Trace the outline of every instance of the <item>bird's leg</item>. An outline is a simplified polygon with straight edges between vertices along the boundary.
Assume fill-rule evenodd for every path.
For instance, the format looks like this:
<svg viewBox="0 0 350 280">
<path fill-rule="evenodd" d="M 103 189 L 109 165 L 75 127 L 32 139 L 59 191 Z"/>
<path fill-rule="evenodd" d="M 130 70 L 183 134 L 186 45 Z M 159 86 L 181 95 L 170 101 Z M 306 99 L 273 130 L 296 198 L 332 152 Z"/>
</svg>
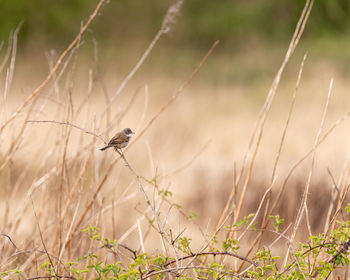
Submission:
<svg viewBox="0 0 350 280">
<path fill-rule="evenodd" d="M 121 150 L 123 149 L 120 149 L 116 148 L 117 152 L 121 155 L 121 157 L 125 158 L 124 155 L 123 151 Z"/>
<path fill-rule="evenodd" d="M 125 166 L 129 166 L 129 165 L 125 157 L 122 149 L 118 149 L 118 152 L 122 158 L 123 158 L 125 162 Z"/>
</svg>

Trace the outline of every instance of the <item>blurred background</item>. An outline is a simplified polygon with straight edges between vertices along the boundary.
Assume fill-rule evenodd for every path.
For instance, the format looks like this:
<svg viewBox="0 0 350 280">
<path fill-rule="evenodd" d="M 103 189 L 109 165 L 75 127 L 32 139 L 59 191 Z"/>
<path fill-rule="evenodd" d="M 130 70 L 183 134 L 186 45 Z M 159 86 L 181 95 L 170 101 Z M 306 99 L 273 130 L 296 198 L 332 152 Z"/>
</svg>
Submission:
<svg viewBox="0 0 350 280">
<path fill-rule="evenodd" d="M 170 63 L 168 71 L 174 71 L 174 67 L 185 67 L 184 63 L 194 55 L 207 49 L 215 40 L 220 39 L 220 48 L 216 55 L 226 54 L 231 58 L 240 52 L 251 53 L 249 57 L 260 55 L 269 59 L 274 56 L 279 61 L 291 37 L 305 2 L 301 0 L 291 1 L 282 1 L 274 0 L 264 3 L 255 0 L 242 2 L 225 0 L 215 3 L 208 1 L 193 0 L 184 3 L 175 25 L 168 37 L 163 39 L 157 50 L 157 55 L 152 56 L 153 66 L 156 62 L 161 63 L 167 56 L 169 60 L 166 64 Z M 3 40 L 23 21 L 19 37 L 20 54 L 35 55 L 42 57 L 42 53 L 51 49 L 61 50 L 71 42 L 82 22 L 87 19 L 97 1 L 90 0 L 52 1 L 36 0 L 35 4 L 18 0 L 3 0 L 1 4 L 0 19 L 0 35 Z M 96 39 L 105 52 L 120 63 L 118 54 L 127 51 L 131 58 L 134 51 L 136 55 L 144 49 L 158 30 L 167 9 L 172 1 L 153 0 L 143 3 L 134 0 L 128 1 L 111 0 L 104 8 L 85 38 L 86 48 L 93 46 L 91 40 Z M 337 59 L 343 71 L 347 70 L 349 51 L 347 47 L 350 23 L 349 13 L 350 0 L 337 0 L 333 1 L 319 0 L 313 8 L 312 14 L 303 37 L 303 44 L 311 53 L 311 57 L 320 56 Z M 226 82 L 235 83 L 245 78 L 245 71 L 236 71 L 241 73 L 232 73 L 235 63 L 228 63 L 232 67 L 213 76 L 209 81 L 217 82 L 218 76 Z M 255 72 L 246 65 L 250 79 L 268 75 L 265 69 L 260 69 L 266 64 L 252 58 L 246 64 L 253 61 L 257 64 L 253 67 Z M 172 60 L 170 51 L 181 50 L 181 57 Z M 99 58 L 110 61 L 105 55 Z"/>
<path fill-rule="evenodd" d="M 228 49 L 232 51 L 233 47 L 242 47 L 248 39 L 272 43 L 288 41 L 291 33 L 294 29 L 305 2 L 301 0 L 283 2 L 274 0 L 264 3 L 254 0 L 242 3 L 238 1 L 223 0 L 218 3 L 207 1 L 193 0 L 185 3 L 175 29 L 172 33 L 171 39 L 167 40 L 169 44 L 197 48 L 205 48 L 205 44 L 219 38 L 226 43 Z M 54 1 L 37 0 L 33 3 L 29 3 L 18 0 L 9 1 L 5 0 L 1 4 L 1 19 L 0 34 L 2 38 L 6 38 L 11 30 L 15 29 L 20 21 L 25 21 L 20 34 L 22 48 L 32 45 L 36 42 L 53 47 L 65 46 L 76 34 L 76 30 L 82 20 L 86 20 L 97 1 L 89 0 Z M 107 5 L 92 28 L 91 33 L 103 44 L 119 45 L 123 40 L 141 42 L 150 38 L 158 30 L 167 9 L 173 1 L 150 0 L 146 4 L 135 0 L 127 1 L 111 0 Z M 349 16 L 350 4 L 349 0 L 337 0 L 333 1 L 319 0 L 314 7 L 305 36 L 307 39 L 332 41 L 347 37 L 349 30 L 350 21 Z"/>
<path fill-rule="evenodd" d="M 162 183 L 174 193 L 174 200 L 186 210 L 196 212 L 201 224 L 214 228 L 231 191 L 235 173 L 241 166 L 255 122 L 276 73 L 282 61 L 305 2 L 301 0 L 241 1 L 228 0 L 214 1 L 193 0 L 185 1 L 170 32 L 161 38 L 149 56 L 112 107 L 113 112 L 126 112 L 110 131 L 98 130 L 107 139 L 120 129 L 130 126 L 137 133 L 186 79 L 216 39 L 221 42 L 186 90 L 164 113 L 127 154 L 138 173 L 149 179 L 159 175 L 167 175 Z M 269 116 L 249 187 L 242 216 L 255 212 L 263 194 L 270 184 L 273 165 L 293 95 L 300 65 L 304 54 L 308 54 L 290 126 L 277 170 L 278 178 L 275 184 L 278 190 L 290 167 L 312 148 L 320 123 L 331 78 L 334 83 L 325 129 L 349 111 L 350 37 L 350 0 L 319 0 L 315 3 L 301 41 L 284 74 Z M 85 112 L 73 121 L 91 130 L 94 116 L 100 116 L 105 107 L 104 94 L 112 96 L 157 33 L 167 10 L 174 1 L 156 0 L 143 1 L 135 0 L 109 0 L 82 39 L 72 90 L 73 99 L 80 102 L 86 96 L 89 82 L 89 70 L 98 68 L 98 80 Z M 90 0 L 71 0 L 67 1 L 37 0 L 33 1 L 3 0 L 0 4 L 0 36 L 1 40 L 0 59 L 4 58 L 10 34 L 23 22 L 19 32 L 15 73 L 4 116 L 9 115 L 36 87 L 47 75 L 50 65 L 75 37 L 82 23 L 88 19 L 97 2 Z M 320 232 L 325 216 L 319 209 L 328 209 L 330 195 L 332 191 L 332 175 L 337 181 L 346 169 L 349 152 L 349 121 L 338 127 L 318 151 L 309 200 L 312 229 Z M 311 163 L 307 160 L 293 174 L 276 212 L 290 222 L 295 218 Z M 55 140 L 47 125 L 37 124 L 30 128 L 29 136 L 15 155 L 18 172 L 10 176 L 2 175 L 8 182 L 15 181 L 28 160 L 38 158 L 33 149 L 44 133 L 49 133 L 39 147 L 50 147 Z M 109 193 L 120 194 L 133 179 L 121 166 L 104 189 L 102 204 L 109 205 L 114 198 Z M 47 107 L 36 119 L 64 119 L 64 115 L 54 113 L 53 109 L 61 105 L 60 94 L 56 93 Z M 67 150 L 73 155 L 86 141 L 87 135 L 73 137 Z M 58 154 L 51 164 L 39 168 L 31 175 L 44 174 L 59 160 Z M 44 96 L 55 88 L 51 86 L 44 90 Z M 110 153 L 104 155 L 110 161 L 115 155 Z M 97 140 L 95 149 L 103 145 Z M 2 83 L 7 75 L 1 75 Z M 12 130 L 7 134 L 13 138 Z"/>
</svg>

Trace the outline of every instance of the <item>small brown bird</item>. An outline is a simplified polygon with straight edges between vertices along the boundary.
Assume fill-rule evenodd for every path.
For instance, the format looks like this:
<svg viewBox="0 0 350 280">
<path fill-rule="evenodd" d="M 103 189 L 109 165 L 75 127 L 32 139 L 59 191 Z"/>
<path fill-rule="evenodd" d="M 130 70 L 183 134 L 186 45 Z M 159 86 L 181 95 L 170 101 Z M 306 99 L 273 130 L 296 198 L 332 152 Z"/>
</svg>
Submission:
<svg viewBox="0 0 350 280">
<path fill-rule="evenodd" d="M 134 133 L 130 128 L 126 128 L 119 132 L 109 141 L 108 145 L 100 149 L 102 151 L 103 151 L 111 147 L 112 147 L 116 150 L 118 150 L 126 147 L 128 144 L 131 138 Z"/>
</svg>

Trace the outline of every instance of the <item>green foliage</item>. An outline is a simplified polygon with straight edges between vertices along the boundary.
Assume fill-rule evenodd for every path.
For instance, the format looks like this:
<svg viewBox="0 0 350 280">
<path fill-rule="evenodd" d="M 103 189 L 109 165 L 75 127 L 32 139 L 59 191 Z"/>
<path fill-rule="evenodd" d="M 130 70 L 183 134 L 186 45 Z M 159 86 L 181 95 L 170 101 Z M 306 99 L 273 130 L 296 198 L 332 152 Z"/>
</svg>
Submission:
<svg viewBox="0 0 350 280">
<path fill-rule="evenodd" d="M 179 250 L 187 254 L 190 254 L 191 253 L 190 244 L 192 240 L 191 238 L 184 237 L 180 237 L 179 240 Z"/>
<path fill-rule="evenodd" d="M 189 218 L 190 219 L 197 220 L 198 217 L 196 213 L 192 211 L 190 211 Z"/>
<path fill-rule="evenodd" d="M 170 191 L 166 190 L 159 190 L 158 193 L 158 195 L 164 197 L 162 198 L 169 197 L 170 197 L 174 194 Z"/>
<path fill-rule="evenodd" d="M 39 269 L 42 269 L 49 273 L 51 275 L 55 275 L 55 273 L 56 267 L 53 267 L 51 263 L 47 262 L 39 266 Z"/>
<path fill-rule="evenodd" d="M 235 43 L 239 42 L 238 38 L 260 35 L 260 37 L 269 40 L 289 37 L 293 29 L 305 3 L 303 0 L 289 1 L 274 0 L 266 2 L 257 0 L 249 1 L 240 1 L 222 0 L 218 2 L 212 1 L 193 0 L 184 3 L 177 27 L 178 33 L 176 37 L 182 42 L 187 42 L 193 44 L 199 44 L 205 41 L 212 41 L 217 39 L 228 40 L 235 38 Z M 24 19 L 24 25 L 21 33 L 22 45 L 39 37 L 51 43 L 54 39 L 55 44 L 67 43 L 78 32 L 81 21 L 86 21 L 96 4 L 97 0 L 81 0 L 59 1 L 35 0 L 31 1 L 11 0 L 2 0 L 0 14 L 0 37 L 4 38 Z M 172 2 L 160 0 L 143 1 L 135 0 L 124 1 L 118 0 L 110 0 L 103 12 L 103 16 L 94 25 L 91 31 L 103 43 L 108 40 L 114 40 L 137 38 L 149 38 L 159 29 L 164 15 L 168 7 Z M 317 38 L 321 35 L 339 36 L 349 31 L 350 21 L 350 0 L 319 0 L 315 2 L 308 26 L 307 36 L 313 36 Z"/>
<path fill-rule="evenodd" d="M 250 214 L 246 217 L 245 217 L 241 220 L 237 222 L 232 226 L 236 227 L 240 227 L 246 224 L 247 225 L 249 225 L 249 221 L 253 216 L 254 218 L 254 214 L 252 213 Z"/>
<path fill-rule="evenodd" d="M 325 279 L 339 266 L 347 266 L 350 262 L 349 254 L 350 240 L 350 221 L 344 221 L 337 221 L 336 226 L 328 235 L 321 233 L 317 235 L 310 236 L 308 243 L 302 243 L 290 254 L 290 260 L 285 267 L 280 267 L 280 259 L 286 257 L 276 255 L 267 247 L 263 247 L 257 250 L 250 261 L 253 265 L 243 274 L 239 274 L 230 266 L 226 262 L 222 262 L 218 256 L 234 257 L 239 256 L 241 247 L 238 240 L 233 238 L 221 240 L 221 246 L 216 247 L 219 243 L 217 239 L 210 252 L 193 252 L 191 245 L 192 239 L 185 236 L 180 236 L 174 248 L 183 254 L 176 259 L 165 254 L 139 253 L 128 247 L 101 235 L 99 228 L 91 225 L 83 231 L 87 234 L 96 247 L 92 252 L 64 264 L 64 274 L 57 274 L 57 268 L 50 262 L 46 262 L 39 265 L 39 271 L 44 271 L 46 275 L 56 278 L 60 278 L 65 275 L 77 280 L 88 279 L 104 280 L 121 279 L 167 279 L 170 274 L 175 275 L 177 279 L 220 279 L 229 277 L 231 279 L 240 279 L 245 276 L 249 279 L 278 279 L 282 280 Z M 106 261 L 105 252 L 115 253 L 123 247 L 131 256 L 128 262 L 123 261 Z M 176 263 L 187 259 L 192 259 L 191 263 L 195 264 L 192 269 L 183 269 L 180 274 L 176 268 Z M 16 275 L 22 278 L 22 271 L 14 270 L 0 272 L 0 280 Z M 273 227 L 278 231 L 283 220 L 277 215 L 269 217 L 273 220 Z M 235 226 L 247 225 L 254 214 L 251 214 L 235 224 Z M 349 213 L 350 205 L 348 204 L 344 209 Z M 210 259 L 204 258 L 210 255 Z"/>
<path fill-rule="evenodd" d="M 272 214 L 270 217 L 273 221 L 273 225 L 276 231 L 280 231 L 280 230 L 279 226 L 284 223 L 284 219 L 279 217 L 279 215 L 272 216 Z"/>
<path fill-rule="evenodd" d="M 11 270 L 10 270 L 2 272 L 0 270 L 0 280 L 4 279 L 2 278 L 4 277 L 8 277 L 10 275 L 19 275 L 23 272 L 22 271 L 15 269 Z"/>
<path fill-rule="evenodd" d="M 231 251 L 236 253 L 236 251 L 237 253 L 240 247 L 238 245 L 237 247 L 238 241 L 235 239 L 228 239 L 224 241 L 223 241 L 222 245 L 222 249 L 225 251 Z"/>
<path fill-rule="evenodd" d="M 36 0 L 32 1 L 10 0 L 1 1 L 0 18 L 0 36 L 3 38 L 7 37 L 11 30 L 14 30 L 20 21 L 24 20 L 24 25 L 21 34 L 24 43 L 29 40 L 29 36 L 36 37 L 45 37 L 49 40 L 55 39 L 65 43 L 69 40 L 71 40 L 76 33 L 81 21 L 87 17 L 96 1 L 77 0 L 63 1 L 56 1 Z"/>
</svg>

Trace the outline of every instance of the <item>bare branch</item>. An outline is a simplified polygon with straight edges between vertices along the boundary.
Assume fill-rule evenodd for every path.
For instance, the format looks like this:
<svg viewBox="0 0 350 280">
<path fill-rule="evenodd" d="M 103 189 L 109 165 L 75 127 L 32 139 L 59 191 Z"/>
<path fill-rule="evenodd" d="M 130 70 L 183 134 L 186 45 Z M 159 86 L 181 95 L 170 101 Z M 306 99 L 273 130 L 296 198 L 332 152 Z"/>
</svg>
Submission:
<svg viewBox="0 0 350 280">
<path fill-rule="evenodd" d="M 101 137 L 101 136 L 78 126 L 70 122 L 63 122 L 52 120 L 29 120 L 26 122 L 35 123 L 52 123 L 62 125 L 66 125 L 71 126 L 80 130 L 88 134 L 100 139 L 101 140 L 105 143 L 107 142 Z"/>
</svg>

